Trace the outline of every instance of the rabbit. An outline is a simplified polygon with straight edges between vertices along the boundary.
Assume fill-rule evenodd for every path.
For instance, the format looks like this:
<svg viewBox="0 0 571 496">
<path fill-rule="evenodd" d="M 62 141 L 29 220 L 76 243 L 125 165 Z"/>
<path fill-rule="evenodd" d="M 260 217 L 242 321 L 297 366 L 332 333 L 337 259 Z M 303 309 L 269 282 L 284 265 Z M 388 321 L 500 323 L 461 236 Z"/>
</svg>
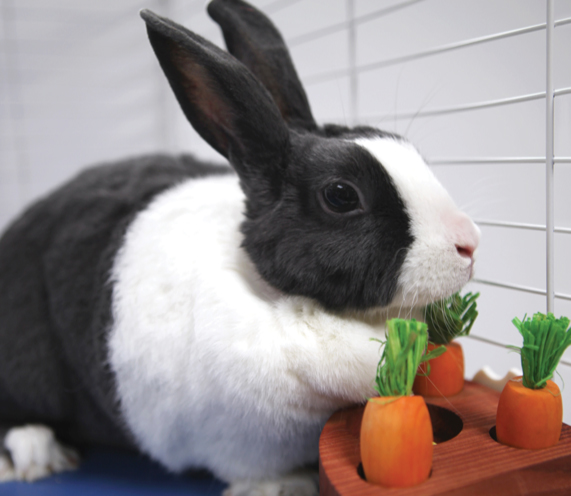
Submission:
<svg viewBox="0 0 571 496">
<path fill-rule="evenodd" d="M 458 208 L 417 151 L 405 138 L 370 127 L 318 126 L 281 35 L 266 16 L 242 0 L 212 0 L 207 11 L 222 28 L 228 53 L 174 22 L 146 10 L 141 11 L 152 47 L 182 110 L 196 131 L 231 165 L 203 163 L 189 155 L 140 157 L 88 169 L 32 206 L 5 231 L 0 246 L 0 479 L 34 479 L 78 466 L 77 446 L 95 443 L 137 450 L 174 472 L 203 467 L 227 483 L 226 495 L 314 495 L 319 491 L 314 470 L 321 428 L 333 412 L 374 395 L 372 384 L 379 357 L 378 345 L 369 338 L 382 338 L 389 316 L 414 314 L 417 308 L 456 292 L 472 278 L 480 234 L 477 226 Z"/>
</svg>

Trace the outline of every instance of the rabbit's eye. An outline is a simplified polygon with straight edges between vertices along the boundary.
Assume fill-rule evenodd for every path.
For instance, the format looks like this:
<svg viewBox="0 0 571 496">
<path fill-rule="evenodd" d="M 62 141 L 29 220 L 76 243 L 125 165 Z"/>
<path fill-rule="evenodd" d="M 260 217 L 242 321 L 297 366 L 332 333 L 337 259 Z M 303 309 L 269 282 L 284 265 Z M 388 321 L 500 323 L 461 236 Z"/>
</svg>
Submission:
<svg viewBox="0 0 571 496">
<path fill-rule="evenodd" d="M 336 213 L 347 213 L 359 209 L 361 206 L 360 198 L 358 193 L 354 187 L 344 182 L 336 182 L 328 185 L 323 191 L 323 196 L 325 207 L 329 210 Z"/>
</svg>

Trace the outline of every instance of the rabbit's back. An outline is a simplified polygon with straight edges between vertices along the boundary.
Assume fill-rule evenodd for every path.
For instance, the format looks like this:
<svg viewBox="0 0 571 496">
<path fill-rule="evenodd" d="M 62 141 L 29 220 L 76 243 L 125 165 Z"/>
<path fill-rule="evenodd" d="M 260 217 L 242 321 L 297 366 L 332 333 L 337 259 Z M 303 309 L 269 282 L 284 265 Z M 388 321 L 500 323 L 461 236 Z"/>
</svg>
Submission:
<svg viewBox="0 0 571 496">
<path fill-rule="evenodd" d="M 110 303 L 111 299 L 110 270 L 127 228 L 134 218 L 157 194 L 188 178 L 227 172 L 231 169 L 203 164 L 188 156 L 174 157 L 155 155 L 89 169 L 31 207 L 9 227 L 0 240 L 0 341 L 0 422 L 49 422 L 67 426 L 60 434 L 65 438 L 124 445 L 130 444 L 122 429 L 118 428 L 113 379 L 107 365 L 106 334 L 111 318 Z"/>
</svg>

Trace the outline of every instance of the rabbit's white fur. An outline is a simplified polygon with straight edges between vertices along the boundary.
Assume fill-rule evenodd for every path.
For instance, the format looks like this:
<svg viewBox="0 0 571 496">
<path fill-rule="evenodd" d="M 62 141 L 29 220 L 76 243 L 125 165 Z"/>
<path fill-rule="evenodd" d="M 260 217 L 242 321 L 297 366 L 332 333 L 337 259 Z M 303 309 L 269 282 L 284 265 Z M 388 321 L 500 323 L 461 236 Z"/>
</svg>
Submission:
<svg viewBox="0 0 571 496">
<path fill-rule="evenodd" d="M 162 195 L 132 223 L 114 267 L 115 285 L 113 303 L 115 323 L 109 338 L 110 362 L 115 373 L 123 415 L 142 449 L 174 471 L 203 464 L 217 468 L 216 474 L 226 480 L 248 477 L 263 478 L 313 460 L 320 428 L 332 411 L 346 404 L 362 401 L 371 390 L 379 349 L 369 338 L 382 336 L 383 326 L 322 311 L 318 305 L 305 298 L 282 296 L 259 280 L 245 253 L 240 248 L 243 195 L 234 176 L 191 180 Z M 259 473 L 252 473 L 252 467 L 258 467 Z"/>
<path fill-rule="evenodd" d="M 308 298 L 285 296 L 263 282 L 240 246 L 244 196 L 234 175 L 191 180 L 161 194 L 132 222 L 114 265 L 113 326 L 109 335 L 109 361 L 116 378 L 122 413 L 140 448 L 175 472 L 191 466 L 208 466 L 224 480 L 272 477 L 315 459 L 318 437 L 323 423 L 334 410 L 373 394 L 372 383 L 379 357 L 379 346 L 369 338 L 382 338 L 388 310 L 339 315 L 326 311 Z M 423 211 L 435 202 L 456 209 L 449 197 L 413 149 L 389 138 L 358 142 L 380 158 L 402 194 L 414 226 L 424 236 L 422 220 L 434 213 Z M 428 278 L 434 259 L 421 249 L 413 250 L 413 256 L 428 258 L 412 271 Z M 441 291 L 451 293 L 453 283 L 441 274 L 435 281 Z"/>
<path fill-rule="evenodd" d="M 0 481 L 17 480 L 25 480 L 29 482 L 45 477 L 51 474 L 76 469 L 79 462 L 79 456 L 76 451 L 59 443 L 51 429 L 43 425 L 33 425 L 11 428 L 5 436 L 4 445 L 10 451 L 10 456 L 0 455 Z"/>
</svg>

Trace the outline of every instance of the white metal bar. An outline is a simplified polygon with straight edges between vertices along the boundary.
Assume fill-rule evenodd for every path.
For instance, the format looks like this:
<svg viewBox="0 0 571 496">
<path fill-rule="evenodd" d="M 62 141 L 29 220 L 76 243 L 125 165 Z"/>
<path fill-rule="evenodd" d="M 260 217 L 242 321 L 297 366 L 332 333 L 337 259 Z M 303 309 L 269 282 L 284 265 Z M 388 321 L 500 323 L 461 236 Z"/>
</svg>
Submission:
<svg viewBox="0 0 571 496">
<path fill-rule="evenodd" d="M 347 30 L 348 48 L 349 68 L 350 72 L 349 81 L 350 100 L 349 117 L 349 121 L 352 126 L 356 125 L 358 104 L 358 77 L 355 70 L 357 58 L 356 38 L 355 11 L 354 0 L 346 0 L 347 22 L 348 25 Z"/>
<path fill-rule="evenodd" d="M 497 341 L 487 338 L 473 334 L 470 334 L 464 337 L 479 341 L 499 347 L 503 348 L 507 348 L 507 346 L 505 343 L 501 343 Z"/>
<path fill-rule="evenodd" d="M 554 312 L 554 299 L 555 295 L 554 284 L 555 277 L 554 272 L 554 180 L 554 91 L 553 74 L 554 52 L 553 48 L 554 36 L 554 0 L 547 0 L 546 41 L 546 165 L 546 277 L 547 299 L 546 304 L 547 312 Z"/>
<path fill-rule="evenodd" d="M 546 29 L 546 23 L 530 26 L 484 36 L 447 44 L 406 55 L 372 63 L 359 67 L 359 72 L 365 72 L 384 67 L 436 55 L 455 50 L 512 37 Z M 571 23 L 571 18 L 565 18 L 557 21 L 557 26 L 559 26 Z"/>
<path fill-rule="evenodd" d="M 0 22 L 2 26 L 0 32 L 6 52 L 5 59 L 4 75 L 9 104 L 8 109 L 9 136 L 14 153 L 14 162 L 16 185 L 16 200 L 21 208 L 26 199 L 28 191 L 29 177 L 28 135 L 22 123 L 26 120 L 25 106 L 19 102 L 24 101 L 21 95 L 22 90 L 21 77 L 18 65 L 20 52 L 18 35 L 16 31 L 17 21 L 17 7 L 15 1 L 7 1 L 0 4 Z"/>
<path fill-rule="evenodd" d="M 155 89 L 157 97 L 156 105 L 157 117 L 156 131 L 160 145 L 164 151 L 175 151 L 177 143 L 175 130 L 173 124 L 176 120 L 177 110 L 175 101 L 172 97 L 172 93 L 169 85 L 165 83 L 164 76 L 157 71 L 153 72 L 154 77 Z M 168 18 L 172 18 L 173 6 L 172 0 L 156 0 L 157 6 L 162 15 Z"/>
<path fill-rule="evenodd" d="M 301 1 L 302 0 L 276 0 L 271 2 L 263 7 L 263 9 L 266 14 L 272 14 L 277 12 L 292 5 Z M 204 8 L 205 1 L 201 1 L 201 7 Z"/>
<path fill-rule="evenodd" d="M 292 47 L 307 43 L 334 33 L 350 28 L 351 21 L 349 20 L 338 23 L 290 38 L 287 41 L 287 46 Z M 410 0 L 394 5 L 378 10 L 365 15 L 353 18 L 353 24 L 358 25 L 366 23 L 378 18 L 391 14 L 396 11 L 420 2 L 425 0 Z"/>
<path fill-rule="evenodd" d="M 286 44 L 291 48 L 319 39 L 334 33 L 348 29 L 349 25 L 347 21 L 343 21 L 338 23 L 306 33 L 290 38 L 286 40 Z"/>
<path fill-rule="evenodd" d="M 568 94 L 571 94 L 571 87 L 567 87 L 569 88 L 562 88 L 555 90 L 554 89 L 553 96 L 554 98 L 557 97 Z"/>
<path fill-rule="evenodd" d="M 546 91 L 492 100 L 464 104 L 425 110 L 421 111 L 414 111 L 400 112 L 397 114 L 386 114 L 382 116 L 366 116 L 362 118 L 366 121 L 389 120 L 398 120 L 415 118 L 430 117 L 440 115 L 450 114 L 501 106 L 539 100 L 546 98 Z M 553 91 L 553 97 L 559 96 L 567 94 L 571 94 L 571 87 L 567 88 L 563 88 Z"/>
<path fill-rule="evenodd" d="M 547 294 L 546 290 L 520 285 L 509 283 L 504 283 L 500 282 L 481 279 L 472 279 L 472 282 L 507 289 L 519 291 L 527 293 L 534 294 L 542 296 L 546 296 Z M 560 293 L 555 293 L 554 296 L 555 299 L 560 299 L 564 300 L 571 301 L 571 295 Z"/>
<path fill-rule="evenodd" d="M 506 349 L 509 348 L 507 344 L 499 342 L 495 340 L 473 334 L 468 334 L 470 335 L 465 336 L 470 339 L 478 341 L 498 347 Z M 571 366 L 571 361 L 566 360 L 562 358 L 559 363 L 564 365 Z"/>
<path fill-rule="evenodd" d="M 501 288 L 515 290 L 532 294 L 535 294 L 543 296 L 546 295 L 545 291 L 540 289 L 519 285 L 508 283 L 504 283 L 493 281 L 485 280 L 476 278 L 471 281 L 473 282 L 488 285 Z"/>
<path fill-rule="evenodd" d="M 544 157 L 444 157 L 440 158 L 435 158 L 426 160 L 430 166 L 447 165 L 469 165 L 492 164 L 545 164 L 546 158 Z M 554 157 L 554 163 L 559 164 L 571 163 L 571 157 Z"/>
<path fill-rule="evenodd" d="M 502 221 L 480 220 L 474 220 L 475 223 L 481 226 L 486 226 L 508 228 L 512 228 L 525 230 L 546 231 L 546 225 L 523 223 L 512 222 Z M 561 234 L 571 234 L 571 228 L 560 228 L 554 227 L 554 232 Z"/>
<path fill-rule="evenodd" d="M 545 92 L 539 92 L 535 93 L 486 101 L 432 109 L 422 111 L 406 112 L 399 112 L 399 114 L 387 117 L 391 119 L 404 119 L 425 117 L 463 112 L 513 104 L 526 102 L 530 101 L 539 100 L 545 97 Z"/>
<path fill-rule="evenodd" d="M 517 164 L 522 163 L 545 164 L 545 157 L 464 157 L 447 157 L 445 158 L 440 158 L 428 159 L 427 161 L 430 166 L 439 165 L 470 165 L 493 164 L 499 163 L 506 164 Z"/>
<path fill-rule="evenodd" d="M 397 11 L 402 9 L 424 1 L 425 0 L 408 0 L 398 4 L 374 11 L 364 15 L 360 16 L 355 19 L 355 23 L 358 25 L 364 24 L 393 13 Z"/>
<path fill-rule="evenodd" d="M 355 69 L 359 73 L 367 72 L 388 66 L 395 65 L 464 48 L 484 43 L 495 41 L 506 38 L 525 34 L 546 29 L 546 23 L 526 27 L 494 34 L 447 44 L 401 56 L 359 66 Z M 304 84 L 309 85 L 329 80 L 349 76 L 349 69 L 338 70 L 328 71 L 304 78 Z M 558 20 L 554 24 L 555 27 L 571 24 L 571 17 Z"/>
</svg>

